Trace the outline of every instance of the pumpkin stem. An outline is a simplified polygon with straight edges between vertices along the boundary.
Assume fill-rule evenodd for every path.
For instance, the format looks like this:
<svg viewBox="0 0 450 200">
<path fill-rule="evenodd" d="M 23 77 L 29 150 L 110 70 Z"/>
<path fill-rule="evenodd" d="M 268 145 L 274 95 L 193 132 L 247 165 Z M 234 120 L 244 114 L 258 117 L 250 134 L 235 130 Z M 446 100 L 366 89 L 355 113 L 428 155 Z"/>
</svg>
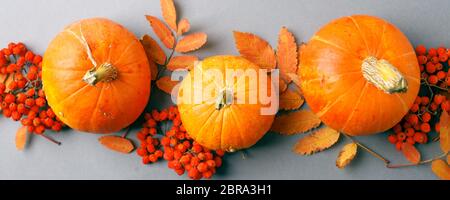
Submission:
<svg viewBox="0 0 450 200">
<path fill-rule="evenodd" d="M 394 66 L 388 61 L 384 59 L 379 60 L 372 56 L 370 56 L 363 60 L 361 68 L 364 78 L 379 89 L 389 94 L 396 93 L 402 93 L 407 91 L 408 87 L 407 81 L 398 69 Z"/>
<path fill-rule="evenodd" d="M 223 89 L 222 89 L 219 93 L 216 100 L 216 106 L 215 106 L 217 110 L 219 110 L 224 107 L 232 104 L 233 100 L 233 91 L 231 88 L 227 87 Z"/>
<path fill-rule="evenodd" d="M 104 63 L 99 66 L 93 68 L 86 72 L 86 73 L 83 77 L 83 81 L 93 86 L 99 82 L 103 81 L 104 82 L 109 82 L 114 80 L 117 79 L 118 73 L 117 69 L 112 64 L 108 63 Z"/>
</svg>

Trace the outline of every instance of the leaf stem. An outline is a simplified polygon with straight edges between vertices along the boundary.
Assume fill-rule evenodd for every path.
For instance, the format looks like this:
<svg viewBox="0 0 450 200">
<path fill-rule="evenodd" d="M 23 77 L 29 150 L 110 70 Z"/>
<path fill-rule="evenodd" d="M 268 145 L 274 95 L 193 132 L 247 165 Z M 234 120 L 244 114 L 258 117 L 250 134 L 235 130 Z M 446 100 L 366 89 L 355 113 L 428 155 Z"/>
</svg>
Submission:
<svg viewBox="0 0 450 200">
<path fill-rule="evenodd" d="M 447 156 L 448 153 L 444 153 L 440 155 L 430 159 L 421 161 L 418 163 L 399 164 L 393 165 L 389 165 L 391 164 L 386 165 L 387 168 L 400 168 L 404 167 L 415 166 L 424 164 L 432 162 L 435 160 L 440 159 L 446 156 Z"/>
<path fill-rule="evenodd" d="M 390 162 L 390 161 L 379 154 L 372 150 L 366 146 L 362 144 L 356 140 L 352 137 L 346 134 L 342 134 L 345 136 L 360 147 L 365 150 L 373 156 L 381 160 L 386 164 L 384 165 L 388 165 Z"/>
<path fill-rule="evenodd" d="M 50 141 L 58 145 L 61 145 L 61 142 L 58 141 L 49 136 L 44 134 L 41 134 L 39 135 Z"/>
<path fill-rule="evenodd" d="M 126 130 L 122 136 L 122 138 L 126 138 L 127 136 L 131 130 L 131 126 L 132 128 L 131 124 Z"/>
</svg>

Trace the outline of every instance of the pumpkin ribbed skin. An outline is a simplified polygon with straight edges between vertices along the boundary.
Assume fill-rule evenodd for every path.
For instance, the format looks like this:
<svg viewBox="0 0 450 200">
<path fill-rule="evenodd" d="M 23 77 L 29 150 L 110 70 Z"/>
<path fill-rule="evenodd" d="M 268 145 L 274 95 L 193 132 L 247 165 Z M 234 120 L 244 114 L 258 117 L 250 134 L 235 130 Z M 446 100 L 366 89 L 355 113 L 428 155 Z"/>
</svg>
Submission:
<svg viewBox="0 0 450 200">
<path fill-rule="evenodd" d="M 300 66 L 298 73 L 301 80 L 301 87 L 305 98 L 312 111 L 316 113 L 325 124 L 332 128 L 350 135 L 367 135 L 385 131 L 399 122 L 408 111 L 417 96 L 420 85 L 420 71 L 414 49 L 404 34 L 393 25 L 377 17 L 359 15 L 341 18 L 333 21 L 323 27 L 315 34 L 301 53 Z M 362 61 L 369 56 L 386 60 L 394 66 L 402 73 L 408 84 L 407 92 L 389 94 L 379 89 L 365 79 L 361 70 Z"/>
<path fill-rule="evenodd" d="M 150 93 L 150 75 L 149 64 L 145 52 L 138 39 L 130 32 L 122 26 L 110 20 L 99 18 L 80 20 L 67 27 L 53 39 L 44 55 L 42 76 L 44 89 L 49 104 L 59 118 L 70 127 L 81 131 L 97 133 L 108 133 L 117 131 L 129 125 L 137 119 L 144 109 L 148 101 Z M 94 85 L 90 85 L 82 80 L 86 72 L 94 67 L 106 63 L 112 64 L 117 70 L 117 78 L 108 82 L 101 81 Z"/>
<path fill-rule="evenodd" d="M 219 90 L 222 89 L 225 84 L 219 82 L 211 76 L 206 73 L 202 73 L 202 89 L 196 87 L 194 81 L 195 75 L 193 69 L 185 78 L 181 84 L 178 99 L 178 104 L 179 110 L 183 124 L 190 136 L 197 142 L 210 149 L 220 149 L 232 151 L 249 147 L 253 145 L 269 130 L 274 119 L 274 115 L 261 115 L 261 108 L 268 106 L 263 104 L 258 100 L 257 104 L 252 104 L 247 101 L 242 104 L 235 103 L 225 106 L 218 110 L 215 103 L 218 95 L 217 92 L 202 101 L 198 103 L 185 101 L 184 98 L 194 98 L 194 94 L 187 94 L 187 90 L 201 90 L 205 93 L 210 90 L 207 87 Z M 201 65 L 195 67 L 201 66 L 201 71 L 204 72 L 212 69 L 217 70 L 223 74 L 223 78 L 225 81 L 225 69 L 253 69 L 258 71 L 259 67 L 244 58 L 235 56 L 214 56 L 203 60 Z M 225 86 L 232 86 L 235 95 L 240 91 L 245 90 L 247 98 L 251 90 L 248 84 L 244 83 L 245 78 L 239 78 L 232 84 L 230 83 Z M 268 78 L 267 85 L 269 91 L 273 84 Z M 242 87 L 237 86 L 242 84 L 246 85 Z M 259 94 L 259 86 L 257 90 L 257 94 Z"/>
</svg>

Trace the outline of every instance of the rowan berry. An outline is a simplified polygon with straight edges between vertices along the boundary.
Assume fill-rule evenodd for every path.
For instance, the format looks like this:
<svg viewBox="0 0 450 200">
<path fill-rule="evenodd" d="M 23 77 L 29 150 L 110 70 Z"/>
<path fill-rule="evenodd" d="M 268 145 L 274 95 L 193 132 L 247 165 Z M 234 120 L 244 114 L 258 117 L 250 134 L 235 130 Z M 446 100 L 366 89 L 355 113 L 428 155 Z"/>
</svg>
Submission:
<svg viewBox="0 0 450 200">
<path fill-rule="evenodd" d="M 420 56 L 417 56 L 418 61 L 420 65 L 426 64 L 427 62 L 427 57 L 423 55 L 418 55 Z"/>
<path fill-rule="evenodd" d="M 415 49 L 417 55 L 425 55 L 426 53 L 426 47 L 423 45 L 418 45 Z"/>
<path fill-rule="evenodd" d="M 216 167 L 220 167 L 222 164 L 222 158 L 220 157 L 215 157 L 214 159 Z"/>
<path fill-rule="evenodd" d="M 437 94 L 437 95 L 434 96 L 434 98 L 433 102 L 438 105 L 440 105 L 446 98 L 445 96 Z"/>
<path fill-rule="evenodd" d="M 433 85 L 436 85 L 437 84 L 439 80 L 437 76 L 435 75 L 430 75 L 428 78 L 428 82 Z"/>
<path fill-rule="evenodd" d="M 41 107 L 45 106 L 46 102 L 46 100 L 42 97 L 40 97 L 35 100 L 35 104 L 40 107 Z"/>
<path fill-rule="evenodd" d="M 427 112 L 423 113 L 421 117 L 423 122 L 429 122 L 431 119 L 431 114 Z"/>
<path fill-rule="evenodd" d="M 425 106 L 429 104 L 429 97 L 425 96 L 424 96 L 420 99 L 422 99 L 421 104 L 422 105 L 424 105 Z"/>
<path fill-rule="evenodd" d="M 192 179 L 197 180 L 195 179 L 199 179 L 201 178 L 201 174 L 199 172 L 196 168 L 191 168 L 188 173 L 188 176 Z"/>
<path fill-rule="evenodd" d="M 412 145 L 416 144 L 415 143 L 415 141 L 413 137 L 414 136 L 409 136 L 411 137 L 407 137 L 406 142 L 407 143 L 411 144 Z"/>
<path fill-rule="evenodd" d="M 414 138 L 413 136 L 415 142 L 422 144 L 426 143 L 427 141 L 427 136 L 426 134 L 421 132 L 417 132 L 414 136 Z"/>
<path fill-rule="evenodd" d="M 413 128 L 409 128 L 405 130 L 405 132 L 406 136 L 410 137 L 414 135 L 415 131 Z"/>
<path fill-rule="evenodd" d="M 432 62 L 428 62 L 425 67 L 427 73 L 432 74 L 436 71 L 436 67 Z"/>
<path fill-rule="evenodd" d="M 397 134 L 397 137 L 398 141 L 404 141 L 406 138 L 407 137 L 405 133 L 403 132 L 401 132 Z"/>
<path fill-rule="evenodd" d="M 397 133 L 401 132 L 402 131 L 402 127 L 401 124 L 396 124 L 393 128 L 394 132 Z"/>
<path fill-rule="evenodd" d="M 439 80 L 442 80 L 446 78 L 447 76 L 446 72 L 442 71 L 437 71 L 439 72 L 435 75 L 437 76 Z"/>
<path fill-rule="evenodd" d="M 402 141 L 398 141 L 395 145 L 396 149 L 400 151 L 402 148 L 403 142 Z"/>
<path fill-rule="evenodd" d="M 423 123 L 422 123 L 420 127 L 422 132 L 427 133 L 431 131 L 431 129 L 429 123 L 425 123 L 427 122 Z"/>
<path fill-rule="evenodd" d="M 408 118 L 408 122 L 412 125 L 414 125 L 418 123 L 419 121 L 418 116 L 414 114 L 410 114 Z"/>
<path fill-rule="evenodd" d="M 201 172 L 206 172 L 208 169 L 208 165 L 204 162 L 200 162 L 197 166 L 198 171 Z"/>
</svg>

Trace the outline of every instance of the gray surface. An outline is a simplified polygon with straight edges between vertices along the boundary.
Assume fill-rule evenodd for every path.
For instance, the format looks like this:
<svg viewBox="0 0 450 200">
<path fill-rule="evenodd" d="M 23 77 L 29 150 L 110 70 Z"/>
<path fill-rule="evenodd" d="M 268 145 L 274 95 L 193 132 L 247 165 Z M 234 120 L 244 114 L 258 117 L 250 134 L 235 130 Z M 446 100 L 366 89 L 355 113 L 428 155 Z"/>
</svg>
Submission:
<svg viewBox="0 0 450 200">
<path fill-rule="evenodd" d="M 231 30 L 249 31 L 258 34 L 275 46 L 280 26 L 286 26 L 296 35 L 298 40 L 307 40 L 321 26 L 330 20 L 341 16 L 355 14 L 371 14 L 387 19 L 398 26 L 410 39 L 414 44 L 424 43 L 428 46 L 450 45 L 448 22 L 450 18 L 448 12 L 450 1 L 413 1 L 409 0 L 353 1 L 312 1 L 238 0 L 216 1 L 206 0 L 177 0 L 176 4 L 181 16 L 191 19 L 192 31 L 203 31 L 208 33 L 208 45 L 196 54 L 203 57 L 219 54 L 236 54 Z M 111 152 L 100 146 L 97 141 L 97 135 L 69 131 L 51 135 L 64 143 L 59 147 L 38 137 L 32 138 L 32 143 L 25 152 L 16 152 L 14 142 L 14 134 L 19 124 L 0 117 L 0 179 L 179 179 L 180 177 L 166 167 L 166 162 L 143 166 L 137 154 L 123 155 Z M 290 150 L 300 136 L 284 137 L 268 133 L 259 143 L 248 151 L 247 159 L 243 160 L 240 153 L 231 154 L 226 156 L 224 165 L 214 178 L 221 179 L 435 179 L 428 166 L 416 167 L 392 170 L 384 168 L 383 164 L 365 152 L 361 152 L 350 166 L 344 170 L 337 169 L 334 164 L 339 149 L 347 142 L 343 137 L 333 149 L 308 157 L 295 156 Z M 45 0 L 38 1 L 20 0 L 1 0 L 0 15 L 0 46 L 6 46 L 8 41 L 23 41 L 37 52 L 43 53 L 50 40 L 66 25 L 78 19 L 99 16 L 108 17 L 122 24 L 138 35 L 146 33 L 154 35 L 144 18 L 144 14 L 161 16 L 158 0 Z M 386 140 L 386 133 L 375 136 L 358 138 L 395 162 L 405 162 L 404 158 Z M 439 152 L 438 145 L 426 145 L 422 150 L 426 159 Z M 154 101 L 167 102 L 169 98 L 160 94 L 155 94 Z"/>
</svg>

